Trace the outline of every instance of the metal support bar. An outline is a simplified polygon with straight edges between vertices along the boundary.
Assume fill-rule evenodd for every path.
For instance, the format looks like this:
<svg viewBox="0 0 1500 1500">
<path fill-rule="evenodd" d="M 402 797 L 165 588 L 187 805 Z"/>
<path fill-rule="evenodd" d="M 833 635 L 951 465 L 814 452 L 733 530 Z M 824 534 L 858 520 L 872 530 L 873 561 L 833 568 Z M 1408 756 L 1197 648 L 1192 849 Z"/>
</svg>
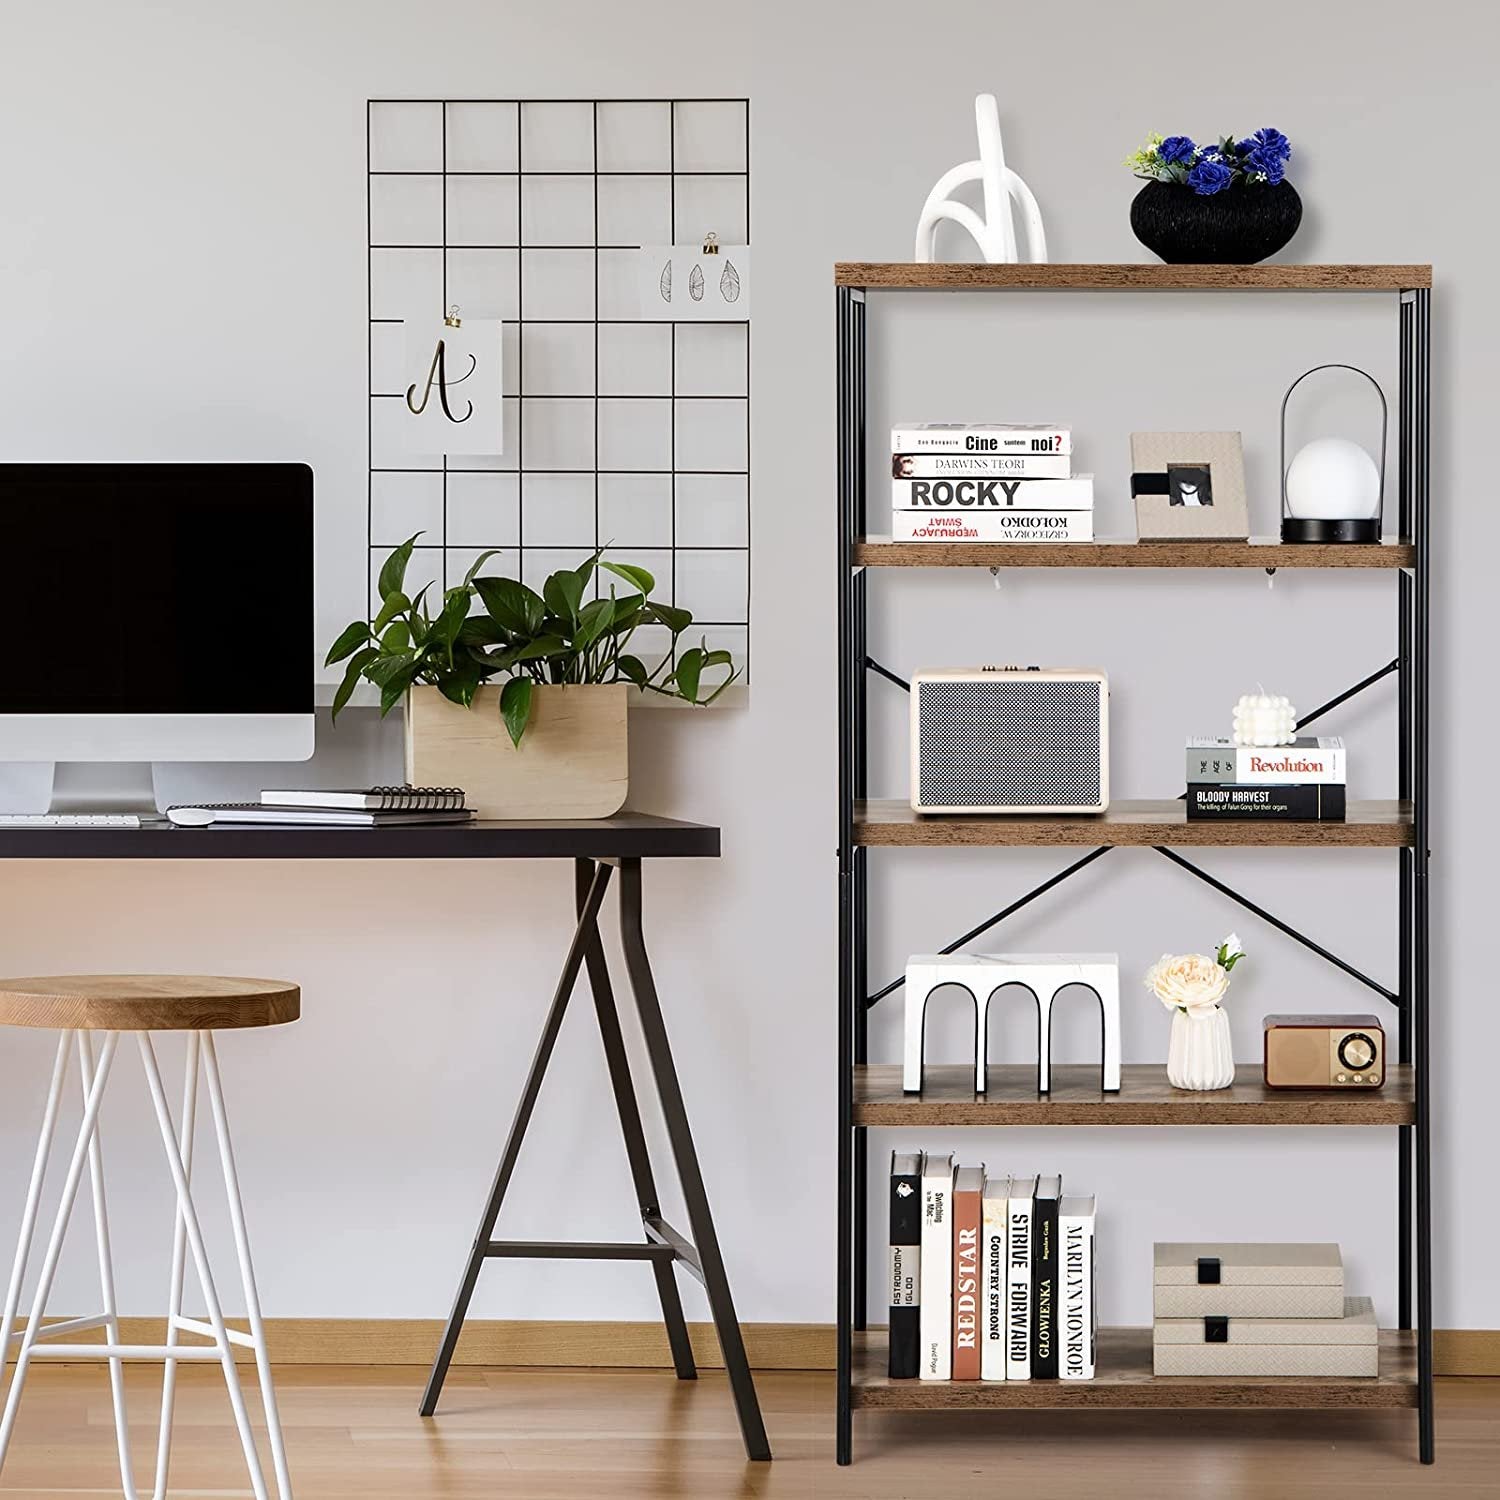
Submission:
<svg viewBox="0 0 1500 1500">
<path fill-rule="evenodd" d="M 1395 1005 L 1401 1005 L 1401 997 L 1241 894 L 1166 847 L 1154 845 L 1156 852 L 1248 910 Z"/>
<path fill-rule="evenodd" d="M 1115 846 L 1103 846 L 1094 850 L 1033 889 L 1011 904 L 938 951 L 943 955 L 951 954 L 1106 854 Z M 905 983 L 902 975 L 865 1000 L 866 1007 L 872 1007 Z"/>
<path fill-rule="evenodd" d="M 1297 729 L 1301 730 L 1332 710 L 1391 674 L 1399 671 L 1400 661 L 1398 657 L 1343 692 L 1297 720 Z"/>
<path fill-rule="evenodd" d="M 886 668 L 873 658 L 866 655 L 863 658 L 866 669 L 874 672 L 899 688 L 909 693 L 911 689 L 909 682 Z"/>
<path fill-rule="evenodd" d="M 643 1221 L 646 1234 L 651 1237 L 655 1248 L 664 1249 L 702 1284 L 706 1285 L 702 1266 L 695 1246 L 683 1235 L 658 1215 L 653 1215 Z"/>
<path fill-rule="evenodd" d="M 484 1255 L 488 1258 L 531 1259 L 641 1260 L 672 1259 L 674 1252 L 668 1247 L 659 1244 L 630 1242 L 506 1241 L 491 1240 L 484 1246 Z"/>
</svg>

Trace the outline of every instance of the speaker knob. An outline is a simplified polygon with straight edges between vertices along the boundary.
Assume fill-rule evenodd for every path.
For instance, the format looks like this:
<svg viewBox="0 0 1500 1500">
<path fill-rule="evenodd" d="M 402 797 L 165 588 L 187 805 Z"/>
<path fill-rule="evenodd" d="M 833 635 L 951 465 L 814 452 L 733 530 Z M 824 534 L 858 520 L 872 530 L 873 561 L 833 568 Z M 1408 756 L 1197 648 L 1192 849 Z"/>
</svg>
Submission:
<svg viewBox="0 0 1500 1500">
<path fill-rule="evenodd" d="M 1373 1040 L 1367 1035 L 1360 1033 L 1353 1033 L 1343 1038 L 1338 1047 L 1338 1056 L 1341 1064 L 1352 1070 L 1363 1070 L 1375 1059 L 1376 1049 Z"/>
</svg>

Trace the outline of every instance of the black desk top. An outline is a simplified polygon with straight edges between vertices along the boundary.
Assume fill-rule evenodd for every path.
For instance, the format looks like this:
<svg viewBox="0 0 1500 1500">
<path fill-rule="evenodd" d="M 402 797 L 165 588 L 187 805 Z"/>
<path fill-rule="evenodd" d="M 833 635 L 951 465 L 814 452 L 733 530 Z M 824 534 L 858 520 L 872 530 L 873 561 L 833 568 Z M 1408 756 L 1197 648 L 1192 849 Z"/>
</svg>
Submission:
<svg viewBox="0 0 1500 1500">
<path fill-rule="evenodd" d="M 134 828 L 0 828 L 0 859 L 433 859 L 646 858 L 719 857 L 720 829 L 626 810 L 607 819 L 545 822 L 523 821 L 375 828 L 312 826 L 222 825 L 185 829 L 166 823 Z"/>
</svg>

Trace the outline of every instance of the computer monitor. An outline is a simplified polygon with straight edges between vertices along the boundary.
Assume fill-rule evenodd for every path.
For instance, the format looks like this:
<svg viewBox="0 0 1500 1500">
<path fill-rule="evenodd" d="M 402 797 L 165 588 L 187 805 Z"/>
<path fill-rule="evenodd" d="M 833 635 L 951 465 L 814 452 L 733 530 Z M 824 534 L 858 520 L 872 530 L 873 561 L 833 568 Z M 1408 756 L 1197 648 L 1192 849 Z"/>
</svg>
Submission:
<svg viewBox="0 0 1500 1500">
<path fill-rule="evenodd" d="M 0 463 L 0 534 L 10 658 L 0 670 L 0 760 L 35 762 L 275 761 L 308 759 L 314 747 L 313 474 L 307 465 L 284 463 Z"/>
</svg>

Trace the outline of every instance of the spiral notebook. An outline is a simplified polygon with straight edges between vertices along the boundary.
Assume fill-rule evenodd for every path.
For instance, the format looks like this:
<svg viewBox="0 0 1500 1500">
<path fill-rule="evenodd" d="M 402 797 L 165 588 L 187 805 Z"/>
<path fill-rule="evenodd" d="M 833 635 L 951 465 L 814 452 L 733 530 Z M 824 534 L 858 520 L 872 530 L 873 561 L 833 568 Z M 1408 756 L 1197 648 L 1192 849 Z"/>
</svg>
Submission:
<svg viewBox="0 0 1500 1500">
<path fill-rule="evenodd" d="M 459 788 L 414 787 L 389 785 L 362 789 L 327 790 L 316 789 L 262 790 L 261 804 L 268 807 L 342 809 L 376 812 L 437 812 L 460 811 L 465 807 L 465 792 Z"/>
</svg>

